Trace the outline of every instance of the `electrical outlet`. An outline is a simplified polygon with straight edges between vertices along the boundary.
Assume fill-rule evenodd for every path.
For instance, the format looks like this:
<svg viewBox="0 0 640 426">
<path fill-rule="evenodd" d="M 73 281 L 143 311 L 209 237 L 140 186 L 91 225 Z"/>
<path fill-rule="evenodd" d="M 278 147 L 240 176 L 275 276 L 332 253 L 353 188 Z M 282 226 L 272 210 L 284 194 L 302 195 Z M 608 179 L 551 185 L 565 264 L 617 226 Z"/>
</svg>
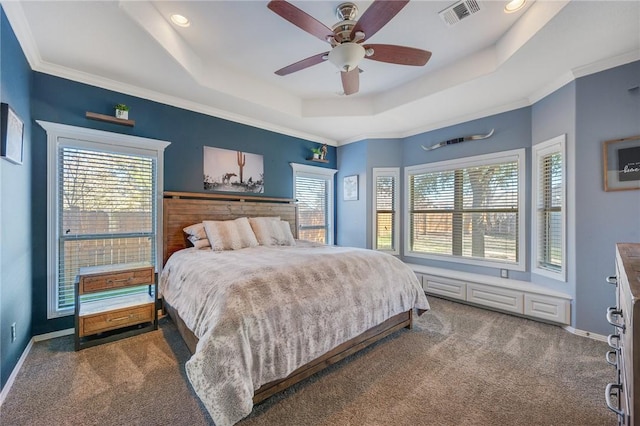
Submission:
<svg viewBox="0 0 640 426">
<path fill-rule="evenodd" d="M 502 269 L 501 268 L 500 273 L 501 278 L 508 278 L 508 270 L 506 269 Z"/>
<path fill-rule="evenodd" d="M 11 326 L 11 342 L 13 343 L 16 339 L 16 323 L 13 323 Z"/>
</svg>

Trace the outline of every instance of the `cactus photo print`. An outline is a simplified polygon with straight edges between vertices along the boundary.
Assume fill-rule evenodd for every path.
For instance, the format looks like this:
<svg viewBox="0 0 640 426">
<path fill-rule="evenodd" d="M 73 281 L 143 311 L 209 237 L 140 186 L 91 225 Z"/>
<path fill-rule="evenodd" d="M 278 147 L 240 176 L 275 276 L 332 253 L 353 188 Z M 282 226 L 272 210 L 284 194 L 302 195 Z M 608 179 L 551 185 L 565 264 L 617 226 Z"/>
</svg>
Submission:
<svg viewBox="0 0 640 426">
<path fill-rule="evenodd" d="M 241 192 L 264 193 L 264 171 L 263 156 L 245 152 L 204 146 L 204 190 L 209 191 Z"/>
</svg>

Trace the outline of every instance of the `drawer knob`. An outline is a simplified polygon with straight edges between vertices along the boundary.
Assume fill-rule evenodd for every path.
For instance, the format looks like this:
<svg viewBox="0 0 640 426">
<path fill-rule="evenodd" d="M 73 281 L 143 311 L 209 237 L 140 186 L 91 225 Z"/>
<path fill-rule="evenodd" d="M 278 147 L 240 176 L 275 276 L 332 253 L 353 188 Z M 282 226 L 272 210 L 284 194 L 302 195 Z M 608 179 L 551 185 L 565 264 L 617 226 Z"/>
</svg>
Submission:
<svg viewBox="0 0 640 426">
<path fill-rule="evenodd" d="M 624 332 L 625 328 L 625 324 L 623 322 L 619 323 L 613 319 L 613 316 L 617 316 L 621 318 L 623 317 L 622 312 L 622 310 L 618 309 L 615 307 L 608 307 L 607 309 L 606 318 L 609 324 L 619 328 Z"/>
<path fill-rule="evenodd" d="M 605 356 L 606 362 L 611 365 L 617 368 L 618 366 L 617 359 L 618 359 L 617 355 L 617 351 L 608 351 Z M 611 357 L 612 356 L 614 357 L 613 361 Z"/>
<path fill-rule="evenodd" d="M 606 282 L 613 285 L 617 286 L 617 276 L 609 276 L 605 278 Z"/>
<path fill-rule="evenodd" d="M 606 403 L 608 408 L 619 416 L 621 416 L 624 422 L 625 412 L 615 406 L 614 405 L 611 399 L 612 396 L 615 396 L 619 403 L 620 400 L 620 394 L 622 390 L 622 385 L 620 384 L 609 383 L 606 387 L 605 392 L 605 397 Z"/>
</svg>

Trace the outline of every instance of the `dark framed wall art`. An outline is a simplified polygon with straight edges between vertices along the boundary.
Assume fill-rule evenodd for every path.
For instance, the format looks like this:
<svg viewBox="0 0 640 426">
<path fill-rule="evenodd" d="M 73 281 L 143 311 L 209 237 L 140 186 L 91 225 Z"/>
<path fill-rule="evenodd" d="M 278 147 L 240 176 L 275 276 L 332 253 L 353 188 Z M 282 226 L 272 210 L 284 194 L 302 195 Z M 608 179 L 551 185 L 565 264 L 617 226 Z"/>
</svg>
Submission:
<svg viewBox="0 0 640 426">
<path fill-rule="evenodd" d="M 604 142 L 603 147 L 604 187 L 605 191 L 635 190 L 640 188 L 640 135 L 631 137 L 607 141 Z"/>
<path fill-rule="evenodd" d="M 24 125 L 22 121 L 9 105 L 1 102 L 0 107 L 1 128 L 0 137 L 0 156 L 15 164 L 22 164 L 23 160 L 23 135 Z"/>
</svg>

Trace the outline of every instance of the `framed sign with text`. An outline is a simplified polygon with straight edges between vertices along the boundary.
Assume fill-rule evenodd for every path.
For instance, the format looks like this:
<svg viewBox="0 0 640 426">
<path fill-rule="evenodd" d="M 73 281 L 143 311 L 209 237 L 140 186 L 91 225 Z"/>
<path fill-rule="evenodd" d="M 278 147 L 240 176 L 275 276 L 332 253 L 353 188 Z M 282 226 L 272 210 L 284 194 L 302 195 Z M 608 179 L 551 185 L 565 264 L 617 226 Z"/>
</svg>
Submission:
<svg viewBox="0 0 640 426">
<path fill-rule="evenodd" d="M 627 138 L 605 141 L 603 145 L 604 187 L 605 191 L 610 191 L 631 190 L 640 189 L 640 135 Z"/>
</svg>

